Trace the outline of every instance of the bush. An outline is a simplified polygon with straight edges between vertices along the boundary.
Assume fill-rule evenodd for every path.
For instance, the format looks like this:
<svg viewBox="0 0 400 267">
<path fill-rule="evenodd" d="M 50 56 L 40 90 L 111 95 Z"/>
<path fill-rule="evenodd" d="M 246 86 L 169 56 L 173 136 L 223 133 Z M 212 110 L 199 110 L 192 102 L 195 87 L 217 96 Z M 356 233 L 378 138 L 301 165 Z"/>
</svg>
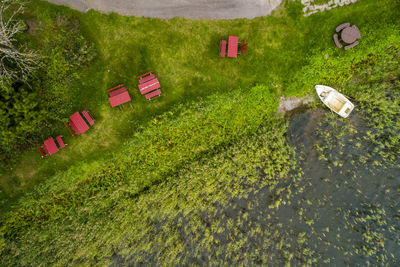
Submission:
<svg viewBox="0 0 400 267">
<path fill-rule="evenodd" d="M 40 107 L 38 94 L 26 85 L 21 83 L 13 83 L 9 80 L 5 80 L 0 85 L 0 152 L 0 161 L 3 162 L 9 157 L 15 154 L 16 151 L 23 149 L 34 140 L 42 123 L 48 116 L 48 111 Z"/>
</svg>

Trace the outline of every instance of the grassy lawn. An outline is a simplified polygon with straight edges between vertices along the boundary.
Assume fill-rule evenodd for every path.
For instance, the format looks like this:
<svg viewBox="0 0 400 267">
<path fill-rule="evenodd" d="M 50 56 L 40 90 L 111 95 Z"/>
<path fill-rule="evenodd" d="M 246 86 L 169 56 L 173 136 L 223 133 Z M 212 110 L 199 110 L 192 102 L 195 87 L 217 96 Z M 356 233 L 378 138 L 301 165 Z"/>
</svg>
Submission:
<svg viewBox="0 0 400 267">
<path fill-rule="evenodd" d="M 286 151 L 276 163 L 283 177 L 288 171 L 281 162 L 291 154 L 284 144 L 285 125 L 273 119 L 280 95 L 302 95 L 313 92 L 315 83 L 325 83 L 346 91 L 345 86 L 362 67 L 385 55 L 386 47 L 398 41 L 399 5 L 396 1 L 376 1 L 368 0 L 304 18 L 299 1 L 287 3 L 268 17 L 220 21 L 214 20 L 191 20 L 179 18 L 168 20 L 126 17 L 113 14 L 106 15 L 93 11 L 84 14 L 35 0 L 30 5 L 28 15 L 40 22 L 41 28 L 36 35 L 29 37 L 32 46 L 39 47 L 43 39 L 51 40 L 54 28 L 63 17 L 79 21 L 81 33 L 95 45 L 97 57 L 90 65 L 83 68 L 77 77 L 71 78 L 65 100 L 71 102 L 70 113 L 89 108 L 96 119 L 95 127 L 82 136 L 71 138 L 62 124 L 54 125 L 53 135 L 63 133 L 69 146 L 64 150 L 44 160 L 40 159 L 39 153 L 34 149 L 23 154 L 16 165 L 1 174 L 0 183 L 4 198 L 2 207 L 6 210 L 11 203 L 17 205 L 8 213 L 3 213 L 4 237 L 4 253 L 15 255 L 21 253 L 13 263 L 39 263 L 55 251 L 57 255 L 47 261 L 62 264 L 74 260 L 94 263 L 102 253 L 108 253 L 124 239 L 121 233 L 126 233 L 130 223 L 139 224 L 142 205 L 135 206 L 138 212 L 134 219 L 122 210 L 140 198 L 153 198 L 151 192 L 157 192 L 158 187 L 168 195 L 168 188 L 176 186 L 175 182 L 181 178 L 190 184 L 183 172 L 188 164 L 206 161 L 231 146 L 240 148 L 240 140 L 254 135 L 260 127 L 275 126 L 279 147 L 265 148 L 270 154 L 275 148 Z M 356 49 L 346 52 L 335 48 L 332 37 L 335 27 L 345 21 L 350 21 L 360 27 L 363 37 Z M 153 69 L 160 81 L 163 96 L 148 103 L 138 92 L 136 76 Z M 248 53 L 243 57 L 232 59 L 218 57 L 219 41 L 235 34 L 249 43 Z M 133 99 L 132 107 L 125 105 L 123 111 L 109 107 L 106 90 L 121 83 L 126 84 Z M 28 231 L 32 231 L 32 255 L 26 247 L 15 249 L 10 245 L 17 236 L 28 241 Z M 113 239 L 118 227 L 112 220 L 120 217 L 123 230 Z M 209 177 L 211 185 L 222 172 L 215 172 Z M 58 236 L 58 244 L 46 246 L 46 242 Z M 12 198 L 18 198 L 23 192 L 29 192 L 18 202 Z M 239 158 L 252 157 L 241 150 Z M 73 232 L 81 226 L 86 235 Z M 165 194 L 159 198 L 154 195 L 154 199 L 166 199 Z M 202 184 L 200 174 L 196 179 Z M 111 209 L 115 212 L 105 216 Z M 197 199 L 189 194 L 188 198 Z M 210 190 L 216 194 L 216 188 Z"/>
<path fill-rule="evenodd" d="M 276 73 L 285 71 L 283 65 L 289 64 L 280 53 L 284 52 L 279 36 L 283 36 L 283 30 L 288 27 L 283 19 L 259 19 L 255 21 L 238 20 L 232 21 L 192 21 L 183 19 L 163 20 L 124 17 L 115 15 L 106 16 L 92 11 L 84 15 L 59 7 L 55 7 L 45 3 L 35 2 L 34 8 L 29 11 L 36 15 L 45 25 L 53 24 L 58 14 L 77 17 L 80 22 L 82 31 L 96 46 L 98 56 L 95 62 L 81 73 L 81 78 L 71 82 L 67 101 L 71 102 L 71 112 L 87 108 L 92 111 L 97 121 L 93 131 L 73 140 L 61 125 L 55 133 L 63 132 L 70 146 L 63 153 L 55 154 L 51 161 L 41 160 L 35 149 L 22 156 L 21 163 L 2 176 L 1 182 L 6 193 L 12 194 L 32 181 L 54 174 L 55 170 L 62 170 L 73 164 L 76 160 L 93 160 L 92 154 L 105 153 L 117 149 L 128 138 L 157 114 L 161 114 L 179 103 L 190 102 L 208 95 L 225 93 L 233 88 L 244 88 L 271 80 L 277 85 L 282 83 L 281 79 L 282 75 Z M 234 60 L 218 58 L 219 39 L 226 39 L 229 34 L 237 35 L 246 40 L 258 40 L 260 46 L 253 46 L 245 57 Z M 138 92 L 136 76 L 152 69 L 160 79 L 163 90 L 163 97 L 148 103 Z M 130 89 L 133 100 L 133 109 L 126 105 L 123 111 L 110 109 L 105 90 L 120 83 L 125 83 Z M 50 30 L 46 33 L 46 27 L 42 35 L 47 36 L 53 34 Z M 292 29 L 290 34 L 297 34 Z M 278 33 L 278 27 L 283 29 Z M 37 167 L 32 171 L 32 165 Z M 41 37 L 36 38 L 40 43 Z M 118 120 L 113 119 L 117 115 Z"/>
</svg>

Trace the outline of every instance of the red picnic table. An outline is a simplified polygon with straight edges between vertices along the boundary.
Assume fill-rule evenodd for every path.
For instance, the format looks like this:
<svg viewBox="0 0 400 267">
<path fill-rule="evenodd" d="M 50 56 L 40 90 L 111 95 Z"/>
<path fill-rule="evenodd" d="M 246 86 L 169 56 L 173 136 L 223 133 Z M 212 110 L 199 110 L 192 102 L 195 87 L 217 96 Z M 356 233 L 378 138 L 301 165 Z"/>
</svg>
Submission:
<svg viewBox="0 0 400 267">
<path fill-rule="evenodd" d="M 238 37 L 234 36 L 229 36 L 228 41 L 227 57 L 237 58 L 238 52 L 238 50 L 241 50 L 241 54 L 243 57 L 245 50 L 248 50 L 246 41 L 244 39 L 239 45 Z M 220 57 L 225 57 L 226 53 L 227 40 L 221 40 L 220 43 L 220 54 L 219 52 Z"/>
<path fill-rule="evenodd" d="M 153 71 L 151 71 L 137 77 L 139 80 L 139 85 L 138 85 L 141 95 L 145 94 L 146 99 L 149 100 L 157 96 L 161 95 L 160 85 L 159 81 L 152 72 Z"/>
<path fill-rule="evenodd" d="M 129 94 L 127 90 L 124 86 L 123 84 L 108 90 L 109 94 L 109 101 L 112 107 L 115 107 L 127 102 L 131 101 L 130 95 Z"/>
<path fill-rule="evenodd" d="M 43 145 L 39 146 L 38 147 L 39 152 L 41 153 L 42 158 L 49 156 L 59 151 L 59 149 L 56 144 L 53 138 L 54 137 L 51 137 L 44 141 Z M 57 142 L 58 142 L 60 149 L 64 148 L 67 144 L 64 143 L 64 140 L 63 140 L 61 135 L 60 135 L 56 137 Z"/>
<path fill-rule="evenodd" d="M 80 112 L 76 112 L 70 116 L 70 120 L 69 123 L 74 130 L 77 134 L 81 134 L 89 130 L 89 127 L 82 117 L 79 113 Z"/>
</svg>

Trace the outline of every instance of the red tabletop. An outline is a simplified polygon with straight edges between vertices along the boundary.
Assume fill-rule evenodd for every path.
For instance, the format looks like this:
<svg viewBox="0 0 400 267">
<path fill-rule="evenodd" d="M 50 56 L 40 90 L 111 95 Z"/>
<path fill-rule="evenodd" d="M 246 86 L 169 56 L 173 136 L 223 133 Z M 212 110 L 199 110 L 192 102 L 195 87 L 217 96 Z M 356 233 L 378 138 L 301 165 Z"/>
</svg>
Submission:
<svg viewBox="0 0 400 267">
<path fill-rule="evenodd" d="M 70 116 L 70 124 L 77 134 L 81 134 L 85 132 L 90 128 L 78 112 L 77 112 Z"/>
<path fill-rule="evenodd" d="M 110 97 L 109 100 L 112 107 L 115 107 L 124 103 L 131 101 L 130 95 L 129 95 L 128 91 L 125 91 L 117 95 Z"/>
<path fill-rule="evenodd" d="M 59 149 L 57 147 L 55 142 L 53 138 L 52 137 L 44 141 L 44 145 L 43 146 L 46 152 L 50 155 L 55 153 L 58 152 Z"/>
<path fill-rule="evenodd" d="M 138 85 L 138 86 L 140 90 L 141 94 L 145 94 L 145 93 L 149 92 L 158 88 L 160 88 L 160 86 L 159 82 L 157 78 L 156 78 L 152 80 Z"/>
<path fill-rule="evenodd" d="M 229 36 L 228 43 L 228 51 L 227 55 L 228 57 L 232 57 L 236 58 L 237 57 L 238 45 L 238 37 L 233 36 Z"/>
</svg>

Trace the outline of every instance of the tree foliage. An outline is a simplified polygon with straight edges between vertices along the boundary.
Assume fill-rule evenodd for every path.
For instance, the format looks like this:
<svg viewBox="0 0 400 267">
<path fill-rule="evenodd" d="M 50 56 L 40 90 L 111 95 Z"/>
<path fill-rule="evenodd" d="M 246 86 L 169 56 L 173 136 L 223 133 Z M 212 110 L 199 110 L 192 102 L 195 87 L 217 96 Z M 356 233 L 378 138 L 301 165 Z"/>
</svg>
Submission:
<svg viewBox="0 0 400 267">
<path fill-rule="evenodd" d="M 46 116 L 47 112 L 39 107 L 38 102 L 38 95 L 34 93 L 25 85 L 21 83 L 14 83 L 9 79 L 5 79 L 0 84 L 0 146 L 1 156 L 0 160 L 6 159 L 8 154 L 12 153 L 20 147 L 18 146 L 23 146 L 27 140 L 31 140 L 33 134 Z"/>
</svg>

